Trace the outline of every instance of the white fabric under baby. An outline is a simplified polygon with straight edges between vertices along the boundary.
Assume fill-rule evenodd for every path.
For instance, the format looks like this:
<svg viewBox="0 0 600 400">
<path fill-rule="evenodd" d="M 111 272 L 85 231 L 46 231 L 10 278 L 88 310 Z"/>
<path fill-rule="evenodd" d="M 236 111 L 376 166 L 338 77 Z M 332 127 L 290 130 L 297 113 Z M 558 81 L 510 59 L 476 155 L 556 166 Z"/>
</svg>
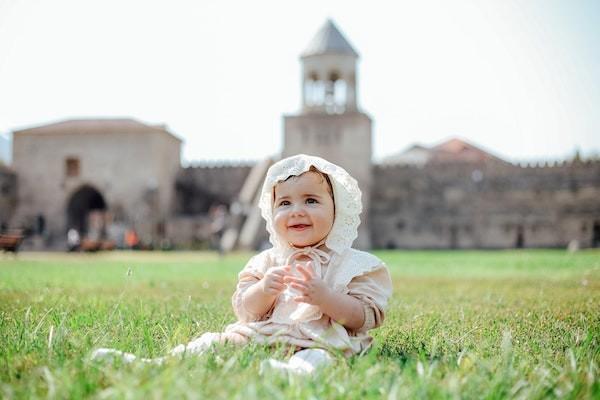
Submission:
<svg viewBox="0 0 600 400">
<path fill-rule="evenodd" d="M 97 348 L 92 354 L 90 358 L 97 361 L 105 360 L 106 361 L 113 361 L 117 359 L 121 360 L 122 363 L 127 364 L 137 361 L 144 363 L 149 363 L 159 365 L 163 364 L 167 358 L 163 357 L 153 358 L 138 358 L 133 354 L 110 348 Z M 214 343 L 218 343 L 220 340 L 220 334 L 207 332 L 198 338 L 190 342 L 186 345 L 181 344 L 177 346 L 169 352 L 169 356 L 180 356 L 186 354 L 198 355 L 203 353 L 211 347 Z"/>
<path fill-rule="evenodd" d="M 303 375 L 311 375 L 320 367 L 333 363 L 333 358 L 330 353 L 323 349 L 305 349 L 296 353 L 290 358 L 288 362 L 284 362 L 272 359 L 266 360 L 266 365 L 271 368 L 277 370 L 286 371 L 294 374 Z"/>
<path fill-rule="evenodd" d="M 201 354 L 205 352 L 214 344 L 220 342 L 220 334 L 218 333 L 206 332 L 198 338 L 192 341 L 185 345 L 181 344 L 177 346 L 168 353 L 172 356 L 177 356 L 185 354 L 191 354 L 196 355 Z"/>
<path fill-rule="evenodd" d="M 162 364 L 164 362 L 164 358 L 162 357 L 150 359 L 148 358 L 138 358 L 133 354 L 121 351 L 116 349 L 104 348 L 99 348 L 94 351 L 91 356 L 91 359 L 98 361 L 102 360 L 113 361 L 116 359 L 120 359 L 122 363 L 127 364 L 131 363 L 137 360 L 144 363 L 150 363 L 158 365 Z"/>
</svg>

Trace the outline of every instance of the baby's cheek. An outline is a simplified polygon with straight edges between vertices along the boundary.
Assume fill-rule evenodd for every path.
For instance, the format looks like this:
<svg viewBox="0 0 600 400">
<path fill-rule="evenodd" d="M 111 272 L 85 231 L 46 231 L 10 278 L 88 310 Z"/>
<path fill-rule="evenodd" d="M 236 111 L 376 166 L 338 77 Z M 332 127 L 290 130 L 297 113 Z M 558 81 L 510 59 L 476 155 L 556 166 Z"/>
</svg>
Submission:
<svg viewBox="0 0 600 400">
<path fill-rule="evenodd" d="M 281 233 L 282 227 L 284 227 L 286 223 L 284 214 L 281 212 L 277 212 L 273 214 L 273 224 L 275 229 L 277 233 Z"/>
</svg>

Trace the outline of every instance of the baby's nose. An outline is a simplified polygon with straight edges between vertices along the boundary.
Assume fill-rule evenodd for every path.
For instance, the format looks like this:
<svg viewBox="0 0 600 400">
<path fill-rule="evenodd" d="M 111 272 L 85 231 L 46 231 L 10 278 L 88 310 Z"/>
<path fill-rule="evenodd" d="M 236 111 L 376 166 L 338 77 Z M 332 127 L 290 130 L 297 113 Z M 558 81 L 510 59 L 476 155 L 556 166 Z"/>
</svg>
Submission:
<svg viewBox="0 0 600 400">
<path fill-rule="evenodd" d="M 306 211 L 305 210 L 302 204 L 296 204 L 292 206 L 291 212 L 294 214 L 302 214 Z"/>
</svg>

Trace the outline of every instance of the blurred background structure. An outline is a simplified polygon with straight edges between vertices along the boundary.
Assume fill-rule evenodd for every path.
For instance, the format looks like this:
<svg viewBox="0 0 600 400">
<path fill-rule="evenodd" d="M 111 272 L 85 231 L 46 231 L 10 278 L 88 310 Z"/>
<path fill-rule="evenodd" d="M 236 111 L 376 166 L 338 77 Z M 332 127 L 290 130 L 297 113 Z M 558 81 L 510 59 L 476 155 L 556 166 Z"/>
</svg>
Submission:
<svg viewBox="0 0 600 400">
<path fill-rule="evenodd" d="M 257 207 L 257 197 L 267 168 L 279 158 L 299 153 L 318 155 L 341 165 L 357 178 L 362 189 L 365 208 L 357 246 L 363 248 L 449 248 L 600 247 L 600 160 L 593 157 L 583 158 L 578 154 L 560 161 L 527 164 L 511 162 L 462 138 L 451 138 L 432 146 L 417 144 L 374 162 L 372 120 L 359 103 L 357 63 L 360 55 L 331 19 L 327 20 L 301 55 L 301 107 L 298 113 L 283 115 L 283 144 L 281 154 L 254 162 L 211 162 L 182 166 L 181 153 L 182 141 L 165 126 L 145 123 L 132 119 L 95 118 L 69 120 L 13 131 L 11 166 L 0 166 L 0 222 L 3 232 L 20 232 L 26 236 L 25 247 L 35 249 L 67 249 L 68 232 L 77 231 L 82 249 L 95 250 L 114 248 L 213 248 L 217 236 L 219 249 L 260 248 L 267 245 L 267 235 Z"/>
</svg>

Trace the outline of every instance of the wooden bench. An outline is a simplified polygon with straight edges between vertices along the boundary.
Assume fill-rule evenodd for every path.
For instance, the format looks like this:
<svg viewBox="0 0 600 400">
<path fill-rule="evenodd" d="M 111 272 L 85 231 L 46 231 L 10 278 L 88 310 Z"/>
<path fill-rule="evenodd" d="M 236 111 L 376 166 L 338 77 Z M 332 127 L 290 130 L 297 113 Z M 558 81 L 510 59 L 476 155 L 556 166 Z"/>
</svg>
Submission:
<svg viewBox="0 0 600 400">
<path fill-rule="evenodd" d="M 110 240 L 105 240 L 101 242 L 101 250 L 113 250 L 116 248 L 116 244 L 114 241 Z"/>
<path fill-rule="evenodd" d="M 100 250 L 101 246 L 101 242 L 99 241 L 88 239 L 83 239 L 81 242 L 80 246 L 80 250 L 87 252 L 94 252 Z"/>
<path fill-rule="evenodd" d="M 20 246 L 23 240 L 23 236 L 18 234 L 0 234 L 0 249 L 6 252 L 10 252 L 17 253 Z"/>
<path fill-rule="evenodd" d="M 103 241 L 87 239 L 83 239 L 80 245 L 80 250 L 87 252 L 95 252 L 101 250 L 111 250 L 115 249 L 116 245 L 114 241 L 104 240 Z"/>
</svg>

